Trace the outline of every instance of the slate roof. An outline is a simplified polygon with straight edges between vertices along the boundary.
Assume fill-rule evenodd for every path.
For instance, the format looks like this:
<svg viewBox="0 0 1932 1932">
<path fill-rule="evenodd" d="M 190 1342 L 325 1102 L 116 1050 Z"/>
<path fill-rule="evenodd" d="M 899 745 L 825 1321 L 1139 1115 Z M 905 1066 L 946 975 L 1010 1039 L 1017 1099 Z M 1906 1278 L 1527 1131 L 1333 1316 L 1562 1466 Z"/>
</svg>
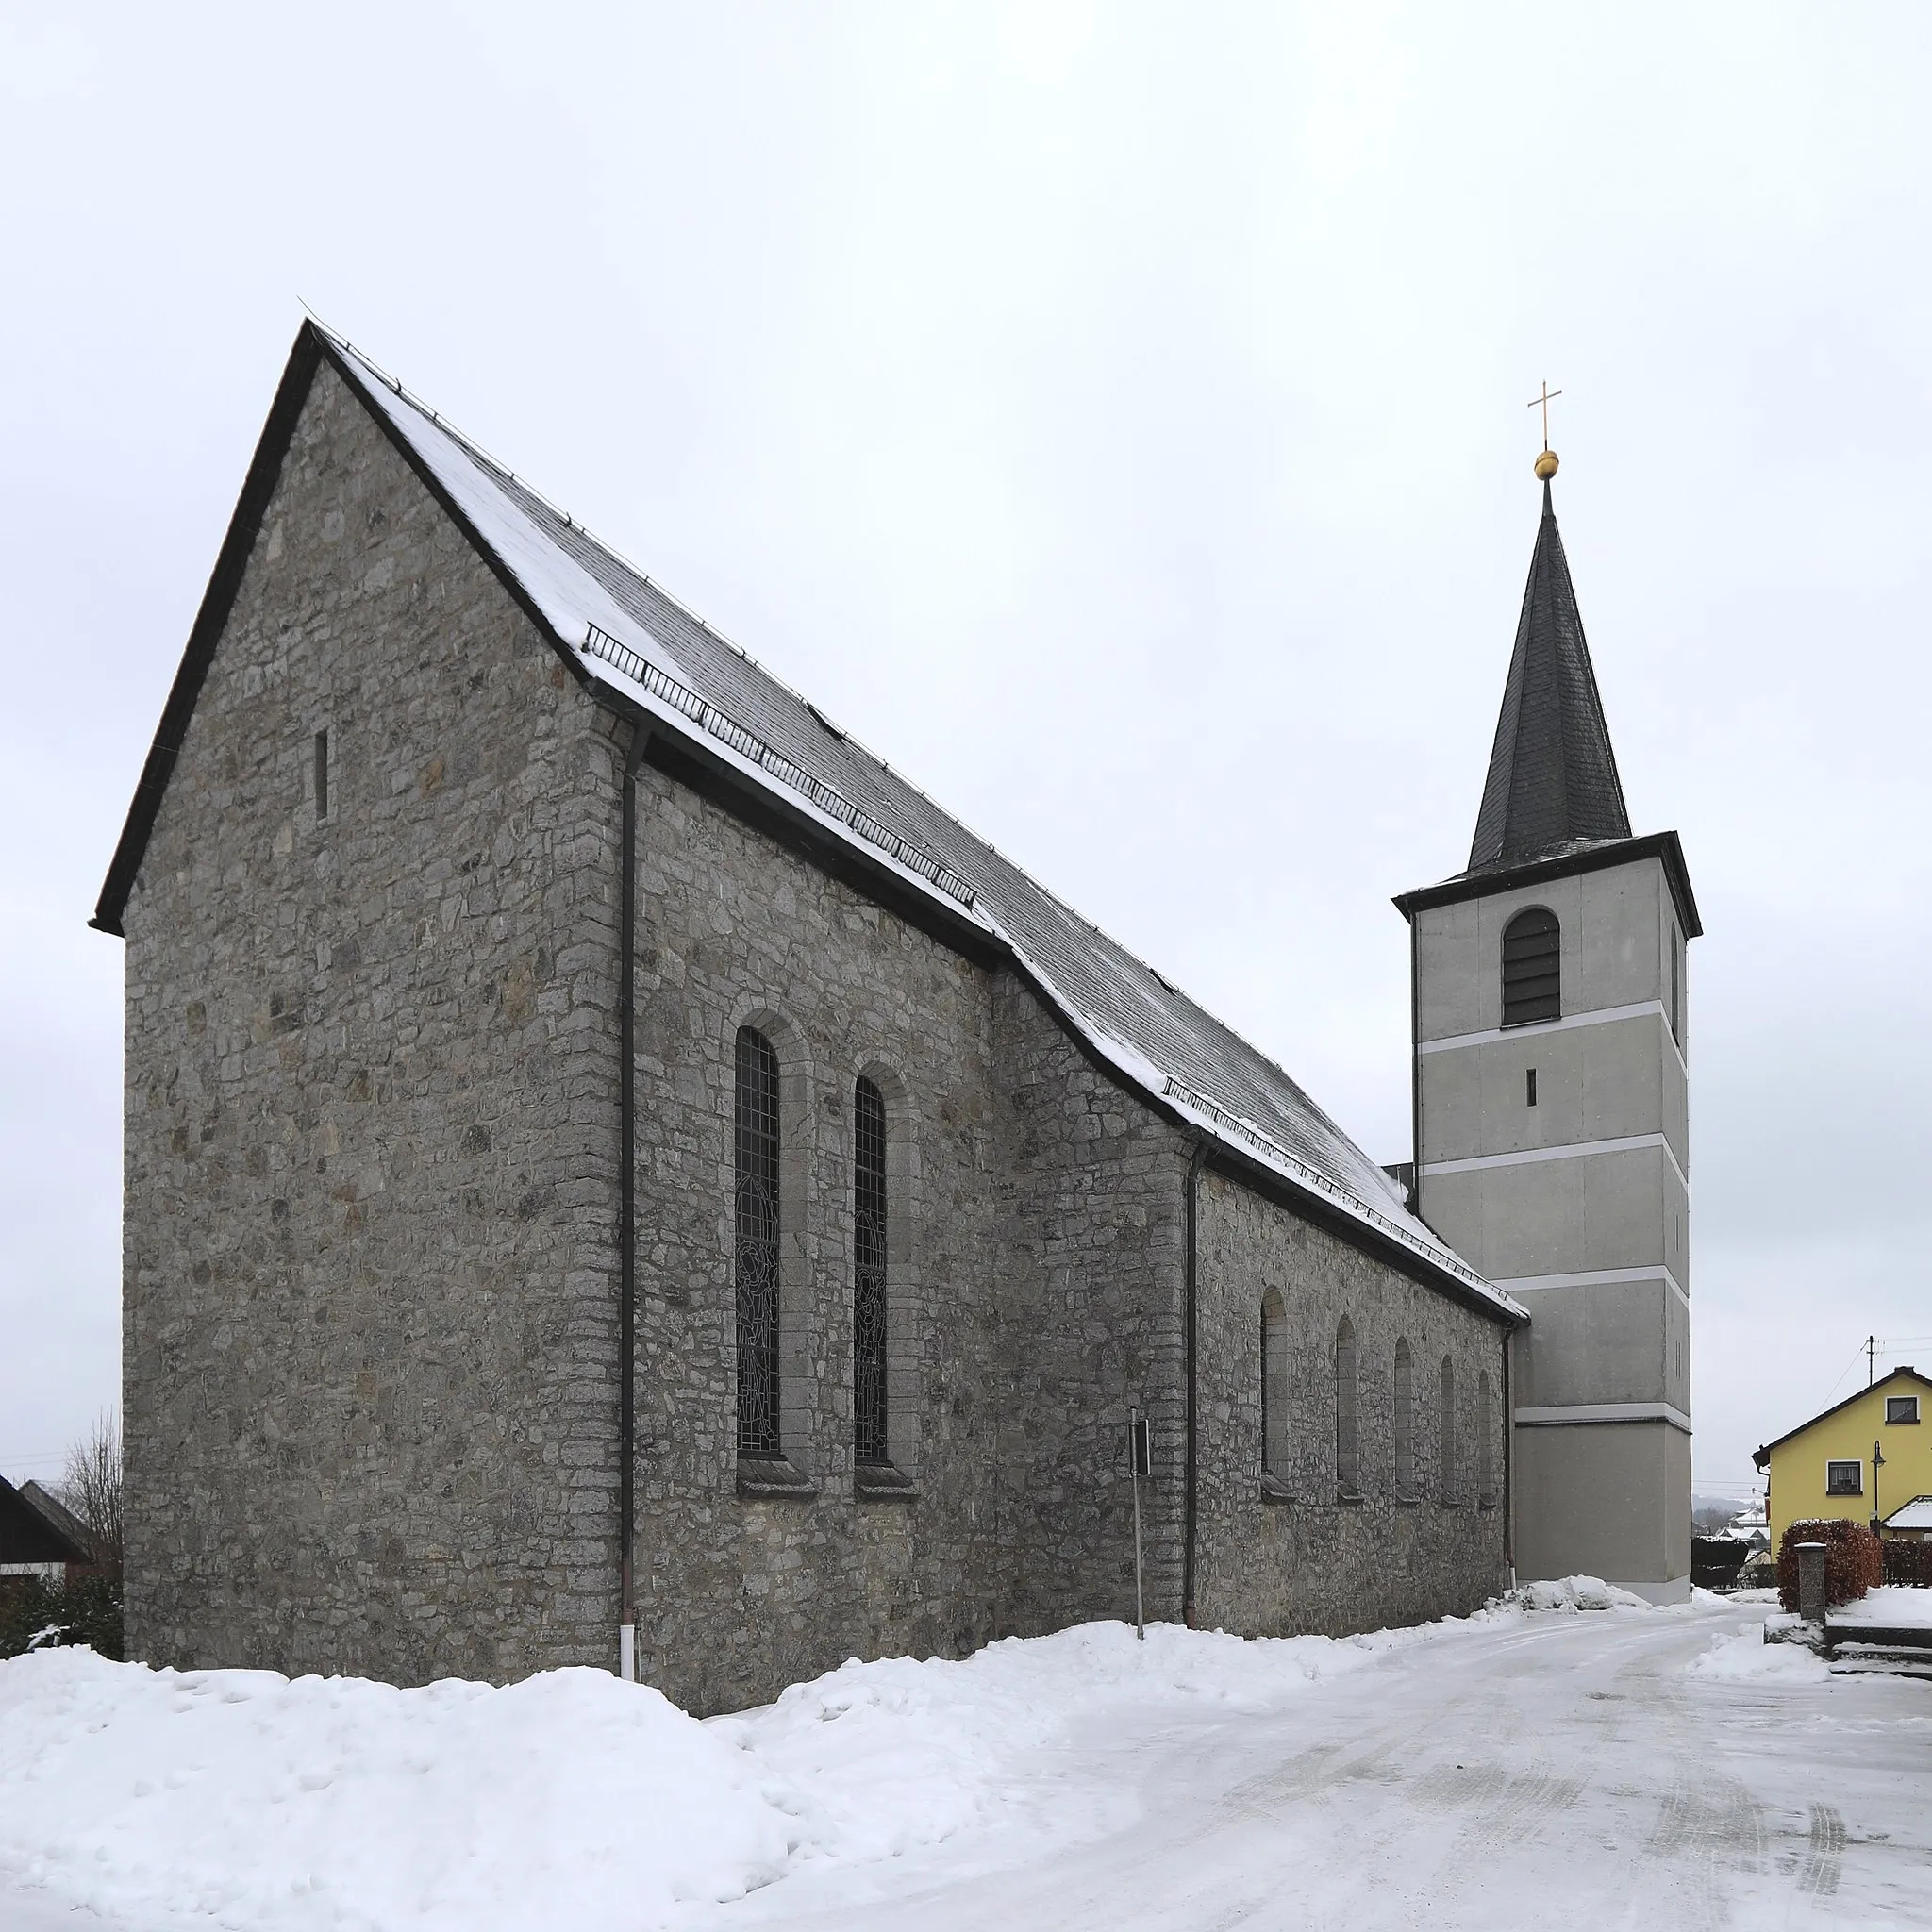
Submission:
<svg viewBox="0 0 1932 1932">
<path fill-rule="evenodd" d="M 0 1477 L 0 1563 L 78 1563 L 92 1560 L 92 1552 L 83 1533 L 76 1536 L 31 1497 Z"/>
<path fill-rule="evenodd" d="M 310 325 L 299 340 L 341 372 L 559 651 L 617 708 L 648 715 L 654 733 L 684 741 L 808 827 L 889 872 L 1018 967 L 1101 1059 L 1167 1112 L 1408 1262 L 1442 1287 L 1512 1323 L 1528 1319 L 1520 1306 L 1472 1270 L 1411 1212 L 1388 1176 L 1283 1070 L 1036 881 L 568 516 L 474 445 L 350 345 Z M 192 701 L 185 662 L 94 924 L 116 932 L 145 835 L 135 821 L 154 809 Z M 301 398 L 290 402 L 295 359 L 276 407 L 291 423 Z M 238 516 L 265 491 L 253 471 Z"/>
<path fill-rule="evenodd" d="M 1630 824 L 1548 482 L 1469 864 L 1471 874 L 1501 870 L 1631 836 Z"/>
</svg>

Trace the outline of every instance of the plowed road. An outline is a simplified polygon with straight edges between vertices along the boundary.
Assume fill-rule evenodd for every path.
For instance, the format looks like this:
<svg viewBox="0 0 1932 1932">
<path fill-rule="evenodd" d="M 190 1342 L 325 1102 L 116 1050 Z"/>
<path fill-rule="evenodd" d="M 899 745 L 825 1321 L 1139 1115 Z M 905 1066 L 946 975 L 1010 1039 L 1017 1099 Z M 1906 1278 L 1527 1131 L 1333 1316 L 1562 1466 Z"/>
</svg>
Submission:
<svg viewBox="0 0 1932 1932">
<path fill-rule="evenodd" d="M 1082 1739 L 1036 1766 L 1042 1793 L 1091 1779 L 1139 1795 L 1132 1825 L 1109 1837 L 1002 1864 L 1000 1845 L 964 1840 L 882 1866 L 792 1877 L 693 1923 L 865 1932 L 1218 1932 L 1218 1928 L 1541 1927 L 1932 1926 L 1932 1683 L 1772 1676 L 1727 1680 L 1687 1674 L 1691 1661 L 1764 1611 L 1729 1607 L 1655 1614 L 1547 1616 L 1458 1631 L 1310 1691 L 1275 1715 L 1176 1721 L 1171 1709 L 1150 1714 L 1144 1727 Z"/>
</svg>

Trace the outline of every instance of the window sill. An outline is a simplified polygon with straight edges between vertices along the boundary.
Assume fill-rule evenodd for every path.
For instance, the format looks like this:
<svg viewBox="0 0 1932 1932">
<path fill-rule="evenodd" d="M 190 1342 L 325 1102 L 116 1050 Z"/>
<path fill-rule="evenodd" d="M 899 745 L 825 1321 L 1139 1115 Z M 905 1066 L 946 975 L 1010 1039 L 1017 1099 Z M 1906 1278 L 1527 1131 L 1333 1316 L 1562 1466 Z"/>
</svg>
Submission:
<svg viewBox="0 0 1932 1932">
<path fill-rule="evenodd" d="M 891 1463 L 857 1463 L 854 1472 L 854 1494 L 858 1501 L 906 1502 L 917 1499 L 918 1490 L 914 1480 Z"/>
<path fill-rule="evenodd" d="M 1338 1506 L 1355 1507 L 1365 1506 L 1368 1499 L 1363 1493 L 1338 1491 L 1335 1499 Z"/>
<path fill-rule="evenodd" d="M 1280 1478 L 1271 1473 L 1263 1472 L 1260 1480 L 1260 1500 L 1267 1504 L 1291 1504 L 1295 1500 L 1288 1485 Z"/>
<path fill-rule="evenodd" d="M 1424 1499 L 1418 1496 L 1398 1493 L 1393 1499 L 1397 1507 L 1403 1508 L 1414 1508 L 1422 1507 Z"/>
<path fill-rule="evenodd" d="M 1479 1509 L 1487 1511 L 1492 1511 L 1498 1507 L 1498 1500 L 1493 1496 L 1490 1496 L 1480 1499 L 1478 1506 Z"/>
<path fill-rule="evenodd" d="M 784 1457 L 740 1457 L 737 1465 L 737 1492 L 741 1497 L 761 1499 L 816 1500 L 819 1492 L 817 1485 Z"/>
</svg>

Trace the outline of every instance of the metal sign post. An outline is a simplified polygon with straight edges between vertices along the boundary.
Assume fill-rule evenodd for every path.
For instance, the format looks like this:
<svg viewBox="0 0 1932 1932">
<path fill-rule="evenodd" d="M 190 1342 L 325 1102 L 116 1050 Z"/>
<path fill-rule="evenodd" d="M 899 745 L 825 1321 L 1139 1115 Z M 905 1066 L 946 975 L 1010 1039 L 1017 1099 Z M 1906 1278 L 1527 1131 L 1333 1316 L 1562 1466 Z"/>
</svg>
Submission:
<svg viewBox="0 0 1932 1932">
<path fill-rule="evenodd" d="M 1133 1504 L 1137 1640 L 1144 1641 L 1144 1609 L 1141 1494 L 1141 1479 L 1151 1474 L 1151 1432 L 1149 1424 L 1136 1406 L 1129 1408 L 1129 1444 Z"/>
</svg>

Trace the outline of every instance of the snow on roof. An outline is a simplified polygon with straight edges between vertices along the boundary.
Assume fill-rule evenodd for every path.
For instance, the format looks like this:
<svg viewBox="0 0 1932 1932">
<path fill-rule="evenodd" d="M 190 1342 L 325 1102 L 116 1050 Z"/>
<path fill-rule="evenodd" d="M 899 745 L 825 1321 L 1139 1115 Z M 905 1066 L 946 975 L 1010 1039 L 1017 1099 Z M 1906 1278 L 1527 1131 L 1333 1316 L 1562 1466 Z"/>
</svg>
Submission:
<svg viewBox="0 0 1932 1932">
<path fill-rule="evenodd" d="M 678 735 L 703 738 L 706 749 L 831 831 L 988 931 L 1106 1062 L 1204 1134 L 1324 1199 L 1357 1223 L 1415 1254 L 1470 1295 L 1517 1318 L 1524 1308 L 1469 1267 L 1408 1209 L 1393 1183 L 1280 1068 L 1039 884 L 575 521 L 487 455 L 351 345 L 331 336 L 341 368 L 426 468 L 592 679 Z"/>
<path fill-rule="evenodd" d="M 1887 1527 L 1899 1530 L 1932 1530 L 1932 1495 L 1920 1495 L 1899 1507 L 1883 1520 Z"/>
</svg>

